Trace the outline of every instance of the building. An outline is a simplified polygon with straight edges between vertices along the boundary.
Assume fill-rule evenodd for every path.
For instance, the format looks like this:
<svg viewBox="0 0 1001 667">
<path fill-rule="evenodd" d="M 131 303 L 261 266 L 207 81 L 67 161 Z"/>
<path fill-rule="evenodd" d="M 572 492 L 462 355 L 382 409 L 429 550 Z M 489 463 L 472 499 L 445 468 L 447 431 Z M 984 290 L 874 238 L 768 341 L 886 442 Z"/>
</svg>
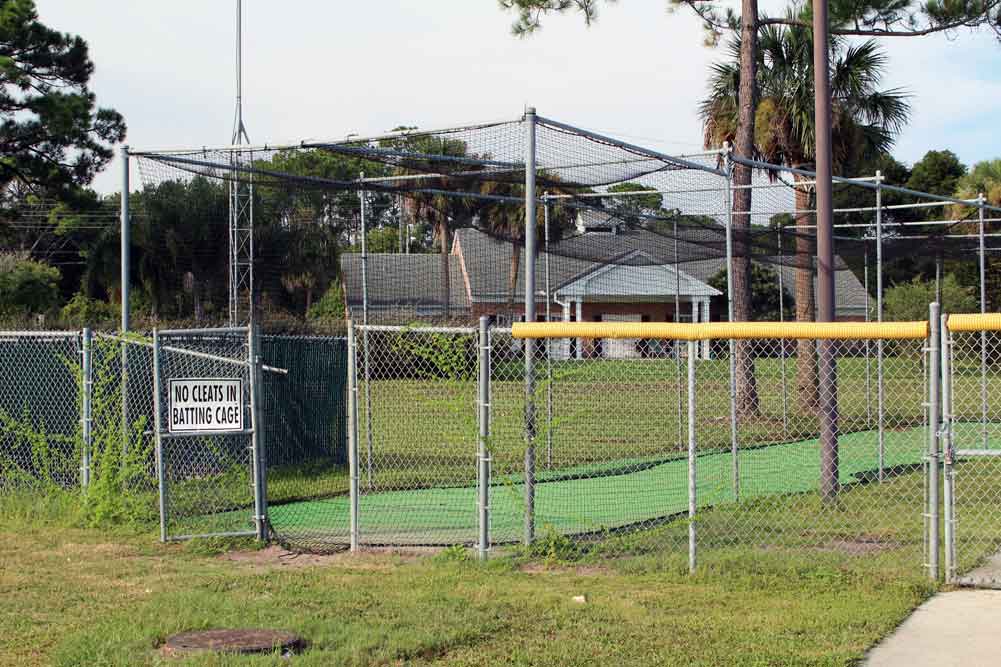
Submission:
<svg viewBox="0 0 1001 667">
<path fill-rule="evenodd" d="M 621 230 L 613 226 L 587 225 L 579 220 L 579 234 L 559 242 L 558 249 L 547 253 L 541 240 L 535 269 L 538 319 L 542 321 L 667 321 L 702 322 L 726 319 L 726 295 L 708 283 L 725 268 L 725 259 L 711 244 L 683 241 L 641 229 Z M 502 325 L 522 319 L 524 307 L 524 254 L 521 248 L 472 227 L 455 231 L 450 254 L 373 254 L 368 257 L 366 282 L 370 321 L 401 323 L 416 320 L 474 320 L 486 314 Z M 868 303 L 865 288 L 849 269 L 836 271 L 838 320 L 864 320 Z M 598 353 L 617 358 L 641 356 L 646 348 L 640 341 L 566 341 L 559 354 L 566 356 Z M 363 290 L 360 254 L 343 254 L 340 261 L 348 309 L 356 321 L 362 318 Z M 785 294 L 791 299 L 796 270 L 789 261 L 772 264 L 781 275 Z"/>
</svg>

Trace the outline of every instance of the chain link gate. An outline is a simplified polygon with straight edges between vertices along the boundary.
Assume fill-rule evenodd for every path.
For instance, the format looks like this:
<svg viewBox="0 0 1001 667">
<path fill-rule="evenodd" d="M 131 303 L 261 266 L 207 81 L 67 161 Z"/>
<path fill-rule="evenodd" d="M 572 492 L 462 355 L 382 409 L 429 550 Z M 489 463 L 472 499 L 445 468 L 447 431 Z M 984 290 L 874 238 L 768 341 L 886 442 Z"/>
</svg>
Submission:
<svg viewBox="0 0 1001 667">
<path fill-rule="evenodd" d="M 947 581 L 967 585 L 999 585 L 998 574 L 1001 570 L 1001 437 L 1001 408 L 998 404 L 998 393 L 1001 388 L 1001 321 L 1001 317 L 954 315 L 942 319 L 945 338 L 943 353 L 943 434 L 944 552 L 945 576 Z"/>
<path fill-rule="evenodd" d="M 153 347 L 156 459 L 159 493 L 161 537 L 162 541 L 217 536 L 252 536 L 263 539 L 267 536 L 265 470 L 261 447 L 259 409 L 260 368 L 257 333 L 246 327 L 154 331 Z"/>
<path fill-rule="evenodd" d="M 476 490 L 478 349 L 476 329 L 459 327 L 420 327 L 355 325 L 349 334 L 349 380 L 352 397 L 350 434 L 352 501 L 347 513 L 338 513 L 329 519 L 331 535 L 350 533 L 352 546 L 444 546 L 473 543 L 477 538 Z"/>
</svg>

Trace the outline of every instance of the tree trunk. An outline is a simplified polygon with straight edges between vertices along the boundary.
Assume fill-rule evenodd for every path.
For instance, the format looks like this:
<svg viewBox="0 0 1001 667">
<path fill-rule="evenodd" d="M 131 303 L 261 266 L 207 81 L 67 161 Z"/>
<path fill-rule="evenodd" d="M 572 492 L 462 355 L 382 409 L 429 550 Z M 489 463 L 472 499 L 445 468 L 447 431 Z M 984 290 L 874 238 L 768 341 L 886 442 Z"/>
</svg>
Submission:
<svg viewBox="0 0 1001 667">
<path fill-rule="evenodd" d="M 196 276 L 192 274 L 192 291 L 194 315 L 195 321 L 200 322 L 203 318 L 204 314 L 201 297 L 201 282 Z"/>
<path fill-rule="evenodd" d="M 313 298 L 313 291 L 312 287 L 307 287 L 305 297 L 305 311 L 307 316 L 311 307 Z"/>
<path fill-rule="evenodd" d="M 731 273 L 733 292 L 734 321 L 749 321 L 751 314 L 751 264 L 748 244 L 752 198 L 750 189 L 745 187 L 751 184 L 751 169 L 745 165 L 735 164 L 732 184 L 738 187 L 734 190 L 732 227 L 734 244 L 734 255 Z M 741 0 L 740 82 L 738 91 L 739 107 L 738 124 L 734 147 L 736 155 L 752 159 L 757 88 L 756 76 L 758 43 L 757 26 L 758 0 Z M 736 405 L 738 416 L 745 417 L 758 415 L 759 399 L 755 375 L 753 351 L 751 341 L 737 341 L 735 345 Z"/>
<path fill-rule="evenodd" d="M 509 270 L 508 311 L 513 320 L 515 313 L 515 297 L 517 290 L 517 284 L 520 267 L 521 246 L 513 239 L 511 243 L 512 249 Z"/>
<path fill-rule="evenodd" d="M 797 227 L 796 250 L 795 297 L 796 321 L 815 321 L 814 249 L 814 237 L 808 227 L 813 223 L 814 217 L 808 212 L 812 205 L 810 193 L 806 186 L 798 186 L 795 191 L 796 223 Z M 819 404 L 816 346 L 815 340 L 798 340 L 797 345 L 797 387 L 800 409 L 807 414 L 816 414 Z M 801 181 L 802 177 L 796 176 L 795 181 Z"/>
<path fill-rule="evenodd" d="M 151 305 L 151 315 L 153 320 L 156 321 L 159 319 L 160 307 L 160 299 L 159 292 L 154 284 L 150 284 L 149 290 Z"/>
<path fill-rule="evenodd" d="M 441 296 L 442 302 L 442 311 L 445 319 L 450 318 L 450 270 L 449 253 L 450 249 L 449 240 L 449 229 L 448 220 L 443 218 L 438 225 L 439 232 L 441 267 L 442 285 L 442 292 Z"/>
</svg>

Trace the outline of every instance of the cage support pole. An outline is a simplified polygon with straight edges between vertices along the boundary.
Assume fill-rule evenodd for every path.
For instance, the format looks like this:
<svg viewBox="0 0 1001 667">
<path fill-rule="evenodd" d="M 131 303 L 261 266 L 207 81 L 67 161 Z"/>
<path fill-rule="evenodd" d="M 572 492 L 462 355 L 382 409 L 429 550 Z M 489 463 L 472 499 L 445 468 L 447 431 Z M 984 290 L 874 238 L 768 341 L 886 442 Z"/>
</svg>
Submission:
<svg viewBox="0 0 1001 667">
<path fill-rule="evenodd" d="M 398 209 L 398 219 L 399 253 L 404 254 L 405 236 L 405 230 L 403 197 L 402 193 L 397 195 Z"/>
<path fill-rule="evenodd" d="M 687 377 L 688 411 L 687 415 L 688 441 L 688 532 L 689 568 L 690 574 L 695 572 L 697 561 L 696 518 L 697 499 L 696 414 L 696 341 L 688 341 L 687 346 L 688 361 L 687 366 Z"/>
<path fill-rule="evenodd" d="M 677 443 L 680 448 L 684 440 L 683 392 L 682 385 L 680 341 L 671 341 L 676 370 L 677 398 Z M 677 224 L 677 220 L 673 220 L 674 241 L 673 245 L 675 278 L 674 311 L 674 323 L 680 323 L 680 285 L 679 262 L 679 250 Z"/>
<path fill-rule="evenodd" d="M 871 364 L 870 353 L 871 347 L 870 342 L 867 338 L 864 342 L 865 370 L 865 390 L 866 412 L 866 428 L 871 430 L 872 418 L 871 375 Z M 864 249 L 864 276 L 865 296 L 864 300 L 865 322 L 871 322 L 870 301 L 868 254 L 868 246 L 866 242 Z"/>
<path fill-rule="evenodd" d="M 490 389 L 491 373 L 491 347 L 488 316 L 481 316 L 479 322 L 479 374 L 478 391 L 479 395 L 478 486 L 478 556 L 481 561 L 487 560 L 490 545 L 489 522 L 489 510 L 490 468 L 491 462 L 489 445 L 490 431 L 490 411 L 491 393 Z"/>
<path fill-rule="evenodd" d="M 251 448 L 254 480 L 256 540 L 264 542 L 268 538 L 266 472 L 266 462 L 263 433 L 263 421 L 261 413 L 261 400 L 262 382 L 259 325 L 251 313 L 251 323 L 248 329 L 248 364 L 247 368 L 249 377 L 251 418 Z"/>
<path fill-rule="evenodd" d="M 129 201 L 130 183 L 130 162 L 129 145 L 121 147 L 122 173 L 122 178 L 120 200 L 120 254 L 121 308 L 121 329 L 123 333 L 129 331 L 130 321 L 130 227 L 129 223 L 130 217 Z"/>
<path fill-rule="evenodd" d="M 347 418 L 350 512 L 350 551 L 357 552 L 359 545 L 359 485 L 360 479 L 358 441 L 358 402 L 356 356 L 356 335 L 353 321 L 349 320 L 347 324 L 347 346 L 348 350 L 347 369 L 347 397 L 348 403 Z"/>
<path fill-rule="evenodd" d="M 363 356 L 365 391 L 366 436 L 367 458 L 367 485 L 370 490 L 373 486 L 374 467 L 373 458 L 373 443 L 371 401 L 371 381 L 369 339 L 369 330 L 365 328 L 362 335 L 364 351 Z M 367 249 L 367 203 L 364 191 L 359 191 L 360 211 L 359 219 L 360 223 L 360 228 L 362 295 L 363 299 L 362 320 L 363 325 L 367 328 L 369 309 L 367 271 L 368 254 Z M 359 180 L 364 181 L 364 172 L 360 172 Z"/>
<path fill-rule="evenodd" d="M 979 271 L 980 313 L 987 313 L 986 288 L 985 212 L 984 205 L 986 200 L 983 192 L 978 195 L 979 219 L 978 235 L 979 239 Z M 981 411 L 982 415 L 981 430 L 982 448 L 988 449 L 988 402 L 987 379 L 987 336 L 986 331 L 980 331 L 981 361 L 980 377 Z"/>
<path fill-rule="evenodd" d="M 782 413 L 783 436 L 787 436 L 788 426 L 788 395 L 786 365 L 786 340 L 780 340 L 780 362 Z M 784 323 L 784 282 L 782 270 L 784 263 L 782 235 L 783 231 L 780 225 L 777 229 L 778 271 L 779 301 L 779 321 Z"/>
<path fill-rule="evenodd" d="M 931 580 L 937 580 L 939 571 L 939 473 L 938 463 L 939 455 L 940 403 L 940 392 L 941 374 L 940 370 L 941 352 L 940 310 L 938 302 L 929 305 L 929 319 L 930 333 L 928 341 L 928 425 L 927 474 L 928 496 L 927 518 L 928 534 L 928 575 Z"/>
<path fill-rule="evenodd" d="M 535 236 L 536 214 L 536 113 L 534 107 L 529 107 L 525 114 L 526 142 L 525 169 L 525 246 L 524 250 L 525 276 L 525 323 L 535 322 Z M 524 543 L 529 546 L 534 540 L 535 528 L 535 400 L 534 339 L 526 338 L 524 342 L 524 357 L 525 411 L 524 415 L 525 437 L 525 490 Z"/>
<path fill-rule="evenodd" d="M 877 478 L 880 483 L 884 480 L 885 458 L 884 405 L 884 341 L 880 339 L 876 341 L 877 353 Z M 882 225 L 882 172 L 877 170 L 875 178 L 875 188 L 876 206 L 875 216 L 876 238 L 876 314 L 877 322 L 883 322 L 883 248 Z"/>
<path fill-rule="evenodd" d="M 547 460 L 547 469 L 551 469 L 553 464 L 553 379 L 552 356 L 552 339 L 546 339 L 547 385 L 547 411 L 546 434 Z M 546 308 L 545 317 L 546 322 L 551 321 L 551 278 L 549 249 L 550 239 L 550 207 L 548 193 L 543 196 L 544 209 L 545 279 Z"/>
<path fill-rule="evenodd" d="M 954 479 L 952 435 L 952 408 L 951 339 L 947 326 L 948 315 L 941 314 L 939 327 L 941 342 L 941 399 L 942 403 L 941 420 L 941 444 L 943 456 L 943 498 L 944 558 L 944 573 L 946 583 L 952 582 L 955 573 L 954 526 L 954 498 L 953 483 Z"/>
<path fill-rule="evenodd" d="M 121 334 L 126 334 L 130 328 L 130 275 L 131 253 L 130 228 L 130 156 L 128 145 L 121 148 L 122 170 L 122 179 L 120 201 L 120 244 Z M 129 350 L 128 343 L 123 342 L 121 350 L 121 389 L 122 411 L 122 452 L 128 451 L 129 425 L 128 385 Z"/>
<path fill-rule="evenodd" d="M 729 359 L 729 398 L 732 470 L 732 487 L 735 502 L 740 500 L 740 477 L 737 430 L 736 390 L 736 342 L 732 338 L 728 341 Z M 734 322 L 733 261 L 734 257 L 733 246 L 733 218 L 732 175 L 733 171 L 732 160 L 732 155 L 728 152 L 726 168 L 726 187 L 725 192 L 727 213 L 726 236 L 726 267 L 728 322 Z"/>
<path fill-rule="evenodd" d="M 935 301 L 942 305 L 942 259 L 941 250 L 936 252 L 935 265 Z"/>
<path fill-rule="evenodd" d="M 81 336 L 81 432 L 82 447 L 81 456 L 80 483 L 81 488 L 85 489 L 90 485 L 92 446 L 92 420 L 93 388 L 92 333 L 89 328 L 83 328 Z"/>
<path fill-rule="evenodd" d="M 168 538 L 167 517 L 167 492 L 166 464 L 164 458 L 162 438 L 162 420 L 161 395 L 162 391 L 161 378 L 161 344 L 158 330 L 154 328 L 153 335 L 153 364 L 154 384 L 153 399 L 155 442 L 155 461 L 157 470 L 160 523 L 160 541 L 166 543 Z"/>
</svg>

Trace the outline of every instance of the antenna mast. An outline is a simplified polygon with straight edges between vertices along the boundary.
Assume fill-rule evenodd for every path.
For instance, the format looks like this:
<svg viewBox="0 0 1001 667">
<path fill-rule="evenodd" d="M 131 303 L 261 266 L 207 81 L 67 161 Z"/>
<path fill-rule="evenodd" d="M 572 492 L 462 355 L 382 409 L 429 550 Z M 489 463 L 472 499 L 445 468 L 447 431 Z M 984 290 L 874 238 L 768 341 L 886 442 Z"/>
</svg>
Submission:
<svg viewBox="0 0 1001 667">
<path fill-rule="evenodd" d="M 237 11 L 236 24 L 236 105 L 232 141 L 233 145 L 249 144 L 250 140 L 243 121 L 242 108 L 242 0 L 236 0 Z"/>
<path fill-rule="evenodd" d="M 253 188 L 252 175 L 246 176 L 234 169 L 230 176 L 229 191 L 229 320 L 230 326 L 238 326 L 250 321 L 253 313 L 253 259 L 254 255 L 253 224 Z M 234 147 L 251 143 L 243 120 L 242 89 L 242 0 L 236 0 L 236 108 L 231 142 Z M 253 156 L 235 148 L 231 153 L 231 165 L 243 166 L 252 162 Z"/>
</svg>

